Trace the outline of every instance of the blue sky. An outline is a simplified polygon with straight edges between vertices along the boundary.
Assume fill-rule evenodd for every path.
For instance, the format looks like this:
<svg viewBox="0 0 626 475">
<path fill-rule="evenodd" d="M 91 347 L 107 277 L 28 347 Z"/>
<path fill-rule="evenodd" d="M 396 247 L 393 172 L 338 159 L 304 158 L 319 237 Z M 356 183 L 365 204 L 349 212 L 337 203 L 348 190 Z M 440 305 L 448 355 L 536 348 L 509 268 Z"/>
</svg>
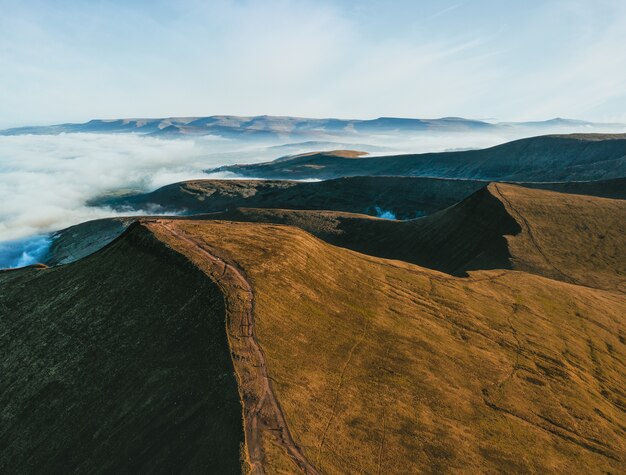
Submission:
<svg viewBox="0 0 626 475">
<path fill-rule="evenodd" d="M 286 0 L 230 1 L 164 0 L 140 1 L 0 1 L 0 127 L 85 120 L 92 118 L 181 116 L 224 114 L 250 115 L 265 114 L 347 118 L 387 116 L 429 117 L 456 116 L 505 120 L 537 120 L 559 116 L 600 121 L 626 121 L 626 0 L 557 0 L 323 1 Z"/>
</svg>

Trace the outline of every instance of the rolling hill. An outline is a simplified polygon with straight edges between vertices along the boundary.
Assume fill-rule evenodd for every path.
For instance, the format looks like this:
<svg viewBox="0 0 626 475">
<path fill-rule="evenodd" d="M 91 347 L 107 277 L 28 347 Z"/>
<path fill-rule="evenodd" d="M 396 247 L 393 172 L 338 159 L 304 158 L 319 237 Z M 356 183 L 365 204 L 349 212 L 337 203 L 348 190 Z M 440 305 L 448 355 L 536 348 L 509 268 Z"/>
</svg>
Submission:
<svg viewBox="0 0 626 475">
<path fill-rule="evenodd" d="M 194 180 L 171 184 L 149 193 L 99 198 L 89 203 L 94 206 L 108 206 L 118 210 L 156 210 L 164 212 L 191 214 L 219 212 L 237 208 L 268 208 L 342 211 L 379 216 L 385 212 L 399 219 L 409 219 L 430 214 L 455 204 L 487 185 L 489 181 L 411 177 L 362 176 L 335 179 L 318 182 L 302 182 L 282 180 Z M 517 183 L 526 187 L 553 190 L 567 193 L 626 199 L 626 178 L 585 182 L 571 182 Z"/>
<path fill-rule="evenodd" d="M 405 221 L 380 219 L 358 214 L 332 211 L 249 208 L 239 208 L 194 217 L 198 219 L 285 224 L 298 227 L 332 244 L 374 256 L 401 260 L 454 275 L 467 275 L 468 271 L 486 269 L 516 269 L 568 282 L 606 289 L 626 290 L 626 242 L 620 224 L 626 221 L 626 201 L 532 189 L 508 184 L 494 183 L 481 189 L 457 204 L 426 217 Z M 88 222 L 57 232 L 46 262 L 50 265 L 68 262 L 96 251 L 123 232 L 135 218 L 114 218 Z"/>
<path fill-rule="evenodd" d="M 306 154 L 264 163 L 248 165 L 231 165 L 208 170 L 210 172 L 231 172 L 243 177 L 278 179 L 303 179 L 307 178 L 326 179 L 348 176 L 375 175 L 420 176 L 447 178 L 459 178 L 498 181 L 536 181 L 540 182 L 561 181 L 582 181 L 620 178 L 626 176 L 626 134 L 573 134 L 541 136 L 518 140 L 486 149 L 462 151 L 389 156 L 366 156 L 355 159 L 329 153 Z"/>
<path fill-rule="evenodd" d="M 331 245 L 294 226 L 181 218 L 173 220 L 160 217 L 141 219 L 103 249 L 77 262 L 53 268 L 28 268 L 0 273 L 0 342 L 6 356 L 3 377 L 12 382 L 0 395 L 11 403 L 0 431 L 0 453 L 4 472 L 26 465 L 34 470 L 149 471 L 158 466 L 187 472 L 221 463 L 221 474 L 241 469 L 239 446 L 244 433 L 243 463 L 254 473 L 440 472 L 621 472 L 626 465 L 626 405 L 624 360 L 626 356 L 626 293 L 590 288 L 619 280 L 623 236 L 607 219 L 622 223 L 623 202 L 492 184 L 453 207 L 426 218 L 403 222 L 329 213 L 317 228 L 344 218 L 395 226 L 423 226 L 415 235 L 434 240 L 438 226 L 456 224 L 440 243 L 450 249 L 450 267 L 480 253 L 489 233 L 509 255 L 510 267 L 524 270 L 481 270 L 461 278 L 397 260 L 386 260 Z M 251 210 L 305 219 L 316 211 Z M 548 219 L 558 210 L 571 210 L 553 224 Z M 584 253 L 593 259 L 586 265 L 579 257 Z M 327 232 L 342 231 L 341 223 Z"/>
</svg>

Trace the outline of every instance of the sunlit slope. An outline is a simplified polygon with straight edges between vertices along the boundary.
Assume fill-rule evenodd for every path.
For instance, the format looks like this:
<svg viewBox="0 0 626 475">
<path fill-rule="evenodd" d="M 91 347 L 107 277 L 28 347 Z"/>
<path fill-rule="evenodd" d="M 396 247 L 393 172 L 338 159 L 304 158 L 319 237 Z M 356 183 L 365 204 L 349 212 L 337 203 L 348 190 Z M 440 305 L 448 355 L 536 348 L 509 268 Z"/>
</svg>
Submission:
<svg viewBox="0 0 626 475">
<path fill-rule="evenodd" d="M 514 271 L 477 272 L 465 280 L 403 263 L 378 259 L 329 245 L 300 230 L 285 226 L 194 221 L 175 221 L 168 224 L 185 242 L 157 223 L 147 225 L 177 251 L 193 256 L 197 244 L 239 265 L 254 289 L 256 332 L 268 364 L 269 373 L 295 442 L 314 466 L 323 473 L 381 473 L 504 472 L 617 473 L 625 470 L 626 432 L 626 367 L 625 297 L 618 293 L 597 290 Z M 268 446 L 267 472 L 294 471 L 294 467 Z"/>
<path fill-rule="evenodd" d="M 541 190 L 529 190 L 519 187 L 501 184 L 491 184 L 488 190 L 503 203 L 507 211 L 521 227 L 521 233 L 506 238 L 513 268 L 527 271 L 574 283 L 596 287 L 626 291 L 626 237 L 623 230 L 626 219 L 626 201 L 564 194 Z"/>
<path fill-rule="evenodd" d="M 240 473 L 239 452 L 243 437 L 240 402 L 225 333 L 223 297 L 216 287 L 182 256 L 171 251 L 142 228 L 136 227 L 105 249 L 83 260 L 61 267 L 0 272 L 0 350 L 3 356 L 0 380 L 0 473 L 202 473 L 210 469 L 217 473 Z"/>
</svg>

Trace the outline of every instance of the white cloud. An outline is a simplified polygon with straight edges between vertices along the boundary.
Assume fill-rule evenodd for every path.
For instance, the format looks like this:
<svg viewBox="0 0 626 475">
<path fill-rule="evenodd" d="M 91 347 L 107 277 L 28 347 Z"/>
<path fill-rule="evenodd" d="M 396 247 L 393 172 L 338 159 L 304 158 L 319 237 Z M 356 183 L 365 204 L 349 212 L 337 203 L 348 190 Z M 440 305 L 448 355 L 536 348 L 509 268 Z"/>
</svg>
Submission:
<svg viewBox="0 0 626 475">
<path fill-rule="evenodd" d="M 51 238 L 47 235 L 40 235 L 4 242 L 0 242 L 0 269 L 21 267 L 40 262 L 45 255 L 51 244 Z"/>
<path fill-rule="evenodd" d="M 113 215 L 111 210 L 86 206 L 87 201 L 109 191 L 132 188 L 147 191 L 177 181 L 205 177 L 203 169 L 240 160 L 250 161 L 268 158 L 268 154 L 245 149 L 251 146 L 219 139 L 201 138 L 193 140 L 165 140 L 135 135 L 63 134 L 56 136 L 0 136 L 0 241 L 13 239 L 58 229 L 87 220 Z"/>
</svg>

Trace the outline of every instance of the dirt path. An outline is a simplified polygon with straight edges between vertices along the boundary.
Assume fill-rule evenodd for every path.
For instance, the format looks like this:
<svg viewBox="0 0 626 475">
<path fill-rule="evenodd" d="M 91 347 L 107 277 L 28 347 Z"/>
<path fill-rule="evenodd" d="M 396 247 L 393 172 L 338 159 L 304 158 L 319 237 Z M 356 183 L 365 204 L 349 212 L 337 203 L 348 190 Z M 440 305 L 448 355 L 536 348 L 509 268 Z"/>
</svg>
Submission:
<svg viewBox="0 0 626 475">
<path fill-rule="evenodd" d="M 149 227 L 158 226 L 182 242 L 184 248 L 192 253 L 198 260 L 197 264 L 211 277 L 225 295 L 226 303 L 228 337 L 243 406 L 245 435 L 248 460 L 251 474 L 264 474 L 263 439 L 270 437 L 282 448 L 304 474 L 316 474 L 320 473 L 309 462 L 292 438 L 282 410 L 275 396 L 268 374 L 265 355 L 257 340 L 254 318 L 254 295 L 252 287 L 242 271 L 233 263 L 228 262 L 208 250 L 205 244 L 180 229 L 174 221 L 160 220 L 150 220 L 141 223 Z"/>
</svg>

